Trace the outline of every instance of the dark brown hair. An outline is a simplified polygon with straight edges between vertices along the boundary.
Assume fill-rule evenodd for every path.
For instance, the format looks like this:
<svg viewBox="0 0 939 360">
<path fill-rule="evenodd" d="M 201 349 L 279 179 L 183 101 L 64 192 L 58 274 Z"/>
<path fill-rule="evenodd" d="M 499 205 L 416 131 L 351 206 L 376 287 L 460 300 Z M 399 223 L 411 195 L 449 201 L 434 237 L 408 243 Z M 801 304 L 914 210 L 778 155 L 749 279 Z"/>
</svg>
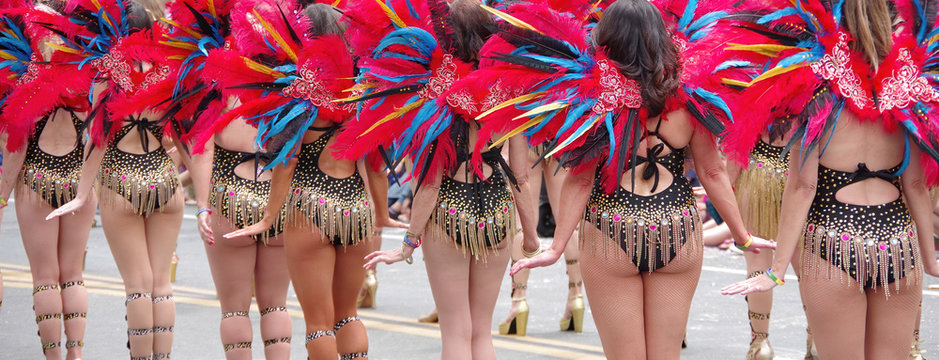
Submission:
<svg viewBox="0 0 939 360">
<path fill-rule="evenodd" d="M 479 53 L 483 45 L 492 33 L 490 30 L 494 22 L 489 13 L 482 9 L 478 0 L 455 0 L 449 3 L 450 9 L 450 15 L 454 31 L 454 40 L 455 56 L 464 62 L 477 63 L 479 60 Z"/>
<path fill-rule="evenodd" d="M 597 45 L 605 49 L 610 59 L 614 61 L 625 76 L 639 82 L 645 104 L 651 116 L 659 115 L 663 110 L 667 99 L 680 85 L 680 66 L 677 50 L 667 30 L 658 9 L 647 0 L 618 0 L 605 10 L 602 18 L 593 31 L 593 37 Z"/>
<path fill-rule="evenodd" d="M 843 21 L 845 28 L 855 37 L 854 50 L 861 52 L 874 68 L 878 67 L 891 50 L 892 44 L 892 23 L 890 8 L 886 0 L 848 0 L 844 2 L 843 13 Z"/>
<path fill-rule="evenodd" d="M 304 13 L 311 21 L 310 35 L 314 37 L 325 35 L 342 35 L 346 27 L 338 22 L 342 15 L 341 11 L 335 7 L 327 4 L 317 3 L 308 5 L 304 9 Z"/>
</svg>

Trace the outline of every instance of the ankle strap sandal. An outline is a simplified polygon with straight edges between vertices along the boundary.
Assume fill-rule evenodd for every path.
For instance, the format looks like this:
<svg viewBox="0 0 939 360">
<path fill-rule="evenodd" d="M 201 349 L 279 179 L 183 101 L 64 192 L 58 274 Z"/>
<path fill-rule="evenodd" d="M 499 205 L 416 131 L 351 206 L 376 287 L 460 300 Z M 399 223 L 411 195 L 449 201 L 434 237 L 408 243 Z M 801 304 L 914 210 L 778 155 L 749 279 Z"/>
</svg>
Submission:
<svg viewBox="0 0 939 360">
<path fill-rule="evenodd" d="M 75 286 L 79 286 L 84 287 L 86 283 L 82 280 L 77 280 L 75 281 L 70 281 L 62 283 L 60 287 L 61 291 L 63 291 L 71 287 Z"/>
<path fill-rule="evenodd" d="M 67 321 L 80 318 L 84 319 L 87 317 L 87 313 L 83 312 L 79 313 L 75 312 L 77 313 L 72 313 L 64 314 L 64 318 L 63 316 L 64 321 Z"/>
<path fill-rule="evenodd" d="M 351 322 L 356 321 L 361 321 L 361 319 L 357 316 L 351 316 L 353 317 L 348 317 L 343 319 L 339 321 L 334 325 L 333 332 L 336 333 L 344 326 Z"/>
<path fill-rule="evenodd" d="M 154 297 L 152 298 L 152 302 L 153 304 L 157 304 L 164 301 L 169 301 L 173 300 L 173 295 L 167 295 L 165 296 L 160 296 Z"/>
<path fill-rule="evenodd" d="M 264 316 L 272 312 L 279 311 L 287 312 L 287 308 L 283 306 L 278 306 L 280 307 L 270 307 L 260 310 L 260 316 Z"/>
<path fill-rule="evenodd" d="M 335 337 L 335 332 L 332 330 L 319 330 L 321 331 L 316 331 L 308 334 L 306 337 L 306 344 L 307 344 L 321 337 L 326 336 L 330 336 Z"/>
<path fill-rule="evenodd" d="M 268 339 L 264 340 L 264 346 L 266 347 L 274 345 L 280 343 L 285 343 L 290 344 L 292 339 L 291 337 L 280 337 L 282 338 Z"/>
<path fill-rule="evenodd" d="M 240 343 L 228 344 L 224 344 L 223 348 L 225 352 L 227 352 L 236 349 L 251 349 L 252 347 L 252 342 L 238 342 Z"/>
<path fill-rule="evenodd" d="M 344 354 L 340 356 L 340 360 L 350 360 L 358 358 L 367 359 L 368 357 L 368 353 L 366 352 L 356 352 L 358 353 L 354 353 Z"/>
<path fill-rule="evenodd" d="M 34 295 L 40 292 L 50 290 L 59 290 L 60 288 L 59 284 L 50 284 L 48 285 L 44 285 L 36 286 L 33 291 L 32 294 Z"/>
<path fill-rule="evenodd" d="M 227 319 L 233 317 L 239 316 L 240 317 L 248 317 L 249 315 L 248 311 L 235 311 L 233 312 L 226 312 L 222 313 L 222 320 Z"/>
<path fill-rule="evenodd" d="M 127 295 L 125 299 L 125 306 L 126 306 L 131 302 L 141 298 L 150 299 L 151 299 L 151 294 L 149 293 L 132 293 L 134 294 Z"/>
</svg>

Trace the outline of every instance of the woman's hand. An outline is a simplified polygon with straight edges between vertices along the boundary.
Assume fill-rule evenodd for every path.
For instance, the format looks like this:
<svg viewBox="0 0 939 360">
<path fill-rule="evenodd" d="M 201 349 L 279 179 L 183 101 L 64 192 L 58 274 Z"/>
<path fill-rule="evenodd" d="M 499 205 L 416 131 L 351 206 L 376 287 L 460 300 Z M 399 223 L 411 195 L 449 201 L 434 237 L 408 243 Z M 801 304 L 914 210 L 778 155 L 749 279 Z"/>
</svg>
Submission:
<svg viewBox="0 0 939 360">
<path fill-rule="evenodd" d="M 400 248 L 384 251 L 377 251 L 370 254 L 365 257 L 366 263 L 363 267 L 370 270 L 375 268 L 379 262 L 387 264 L 391 264 L 409 259 L 413 255 L 414 248 L 404 245 Z"/>
<path fill-rule="evenodd" d="M 408 229 L 409 225 L 403 223 L 396 220 L 394 220 L 389 217 L 383 218 L 378 218 L 373 226 L 377 228 L 382 228 L 386 227 L 399 228 Z"/>
<path fill-rule="evenodd" d="M 751 244 L 745 249 L 741 249 L 744 251 L 748 251 L 757 254 L 759 254 L 761 250 L 759 249 L 764 249 L 775 250 L 778 244 L 773 240 L 768 240 L 757 237 L 751 235 Z M 735 242 L 735 246 L 741 246 L 744 244 L 736 244 Z"/>
<path fill-rule="evenodd" d="M 560 257 L 563 252 L 559 252 L 551 248 L 545 249 L 539 254 L 530 258 L 524 258 L 515 263 L 510 270 L 510 275 L 514 275 L 523 269 L 548 266 L 554 264 Z"/>
<path fill-rule="evenodd" d="M 207 211 L 201 211 L 198 216 L 198 228 L 200 235 L 204 241 L 210 245 L 214 245 L 215 241 L 214 236 L 211 217 L 211 212 Z"/>
<path fill-rule="evenodd" d="M 73 213 L 81 209 L 85 204 L 85 199 L 82 197 L 77 197 L 72 200 L 52 211 L 46 218 L 46 220 L 51 220 L 57 217 Z"/>
<path fill-rule="evenodd" d="M 736 294 L 745 295 L 758 292 L 765 292 L 770 290 L 777 286 L 776 282 L 771 279 L 765 274 L 732 284 L 721 289 L 721 293 L 724 295 L 732 295 Z"/>
<path fill-rule="evenodd" d="M 929 275 L 935 277 L 939 277 L 939 260 L 936 260 L 931 262 L 927 262 L 924 271 Z M 933 288 L 932 286 L 929 288 Z"/>
<path fill-rule="evenodd" d="M 224 238 L 229 239 L 245 236 L 251 236 L 260 234 L 270 229 L 273 225 L 273 221 L 266 215 L 262 220 L 257 223 L 251 225 L 224 235 Z"/>
</svg>

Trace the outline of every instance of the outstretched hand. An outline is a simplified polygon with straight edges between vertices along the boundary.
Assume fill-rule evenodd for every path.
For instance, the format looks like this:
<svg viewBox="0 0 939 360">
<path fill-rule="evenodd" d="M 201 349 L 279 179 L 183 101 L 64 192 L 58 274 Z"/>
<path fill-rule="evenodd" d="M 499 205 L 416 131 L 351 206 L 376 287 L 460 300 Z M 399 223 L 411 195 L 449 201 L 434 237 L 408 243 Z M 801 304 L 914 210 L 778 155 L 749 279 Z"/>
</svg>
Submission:
<svg viewBox="0 0 939 360">
<path fill-rule="evenodd" d="M 210 245 L 214 245 L 215 241 L 214 238 L 214 234 L 212 228 L 212 220 L 209 212 L 201 212 L 198 217 L 198 229 L 201 237 L 204 241 Z"/>
<path fill-rule="evenodd" d="M 560 258 L 561 253 L 556 251 L 552 248 L 545 249 L 539 254 L 530 258 L 524 258 L 515 263 L 510 270 L 510 275 L 514 275 L 520 271 L 527 268 L 527 269 L 552 265 Z"/>
<path fill-rule="evenodd" d="M 724 295 L 736 295 L 734 294 L 746 295 L 758 292 L 765 292 L 770 290 L 777 286 L 776 282 L 769 278 L 766 274 L 762 274 L 762 275 L 732 284 L 721 289 L 721 293 Z"/>
<path fill-rule="evenodd" d="M 73 213 L 81 209 L 85 204 L 84 198 L 77 197 L 72 200 L 64 204 L 51 212 L 46 218 L 46 220 L 51 220 L 57 217 Z"/>
<path fill-rule="evenodd" d="M 751 236 L 752 240 L 751 244 L 745 249 L 742 251 L 748 251 L 756 254 L 760 253 L 761 249 L 775 250 L 777 246 L 776 241 L 772 240 L 763 239 L 755 236 Z"/>
<path fill-rule="evenodd" d="M 376 251 L 370 254 L 365 257 L 366 263 L 363 267 L 368 270 L 375 269 L 378 263 L 392 264 L 398 262 L 403 261 L 411 257 L 411 254 L 405 254 L 402 248 L 398 248 L 396 249 L 381 251 Z M 409 252 L 413 254 L 413 249 Z"/>
<path fill-rule="evenodd" d="M 397 228 L 408 229 L 409 225 L 390 218 L 386 218 L 384 219 L 377 219 L 373 227 L 380 228 L 388 227 Z"/>
<path fill-rule="evenodd" d="M 224 238 L 229 239 L 245 236 L 251 236 L 263 233 L 264 232 L 271 228 L 272 224 L 264 218 L 259 222 L 235 231 L 229 233 L 224 235 Z"/>
</svg>

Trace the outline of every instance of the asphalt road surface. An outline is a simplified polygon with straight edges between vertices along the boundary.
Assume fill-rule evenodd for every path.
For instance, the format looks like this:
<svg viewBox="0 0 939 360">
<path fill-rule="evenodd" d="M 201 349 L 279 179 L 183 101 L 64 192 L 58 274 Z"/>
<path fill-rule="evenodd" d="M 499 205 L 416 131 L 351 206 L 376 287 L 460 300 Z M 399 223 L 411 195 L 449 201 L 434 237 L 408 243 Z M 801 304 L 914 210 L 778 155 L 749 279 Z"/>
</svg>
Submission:
<svg viewBox="0 0 939 360">
<path fill-rule="evenodd" d="M 371 359 L 438 359 L 440 350 L 439 331 L 437 326 L 419 323 L 415 320 L 434 306 L 419 250 L 412 266 L 402 263 L 380 267 L 377 308 L 359 311 L 369 332 Z M 747 351 L 749 336 L 745 302 L 742 297 L 727 297 L 719 294 L 720 287 L 745 277 L 743 256 L 706 248 L 703 271 L 694 300 L 687 333 L 689 347 L 682 352 L 682 359 L 742 359 Z M 603 359 L 602 347 L 588 307 L 584 333 L 559 332 L 558 322 L 567 297 L 567 280 L 562 261 L 552 266 L 532 272 L 527 298 L 531 307 L 528 337 L 494 336 L 499 359 Z M 188 207 L 178 243 L 179 265 L 175 293 L 177 316 L 173 359 L 225 359 L 217 330 L 220 314 L 203 246 L 197 232 L 193 208 Z M 0 315 L 0 359 L 38 359 L 42 356 L 32 310 L 31 279 L 14 212 L 8 208 L 0 224 L 0 272 L 3 276 L 5 297 Z M 123 287 L 101 228 L 91 230 L 85 277 L 90 299 L 85 346 L 85 359 L 127 359 Z M 770 335 L 778 359 L 802 359 L 805 351 L 805 324 L 795 279 L 787 279 L 788 285 L 776 290 Z M 939 291 L 926 290 L 924 297 L 922 335 L 927 358 L 939 356 Z M 291 288 L 287 305 L 294 320 L 292 359 L 304 359 L 302 315 Z M 493 320 L 494 334 L 510 307 L 510 279 L 506 274 Z M 255 327 L 254 356 L 263 359 L 263 347 L 259 336 L 257 311 L 252 309 L 251 317 Z M 385 249 L 398 246 L 403 230 L 385 230 Z M 926 284 L 939 284 L 939 280 L 927 277 Z"/>
</svg>

